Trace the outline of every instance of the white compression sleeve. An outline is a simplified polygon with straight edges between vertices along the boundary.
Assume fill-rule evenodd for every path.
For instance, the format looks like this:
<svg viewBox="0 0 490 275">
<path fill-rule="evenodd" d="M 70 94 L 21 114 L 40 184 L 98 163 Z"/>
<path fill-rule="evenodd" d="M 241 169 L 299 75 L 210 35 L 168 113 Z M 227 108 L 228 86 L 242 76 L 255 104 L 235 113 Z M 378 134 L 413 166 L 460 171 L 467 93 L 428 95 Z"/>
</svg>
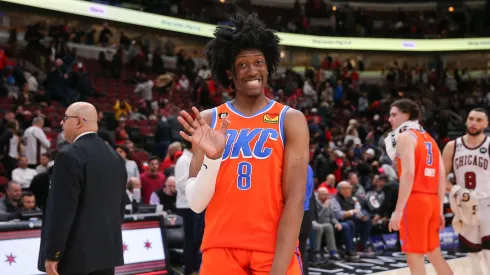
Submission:
<svg viewBox="0 0 490 275">
<path fill-rule="evenodd" d="M 210 159 L 205 156 L 204 159 L 203 164 L 196 178 L 189 178 L 186 188 L 185 194 L 190 208 L 197 213 L 201 213 L 206 208 L 214 194 L 217 176 L 221 162 L 221 158 L 214 160 Z"/>
</svg>

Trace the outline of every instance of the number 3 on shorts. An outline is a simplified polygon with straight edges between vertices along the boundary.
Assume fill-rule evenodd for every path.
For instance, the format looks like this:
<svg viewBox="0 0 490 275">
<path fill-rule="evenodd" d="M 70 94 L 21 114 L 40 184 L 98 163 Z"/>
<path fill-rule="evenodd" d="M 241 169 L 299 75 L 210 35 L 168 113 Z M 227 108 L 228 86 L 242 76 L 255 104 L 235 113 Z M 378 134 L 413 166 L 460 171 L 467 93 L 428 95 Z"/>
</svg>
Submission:
<svg viewBox="0 0 490 275">
<path fill-rule="evenodd" d="M 237 186 L 239 190 L 241 190 L 245 191 L 250 189 L 251 185 L 252 166 L 250 162 L 243 161 L 238 164 L 238 169 Z"/>
</svg>

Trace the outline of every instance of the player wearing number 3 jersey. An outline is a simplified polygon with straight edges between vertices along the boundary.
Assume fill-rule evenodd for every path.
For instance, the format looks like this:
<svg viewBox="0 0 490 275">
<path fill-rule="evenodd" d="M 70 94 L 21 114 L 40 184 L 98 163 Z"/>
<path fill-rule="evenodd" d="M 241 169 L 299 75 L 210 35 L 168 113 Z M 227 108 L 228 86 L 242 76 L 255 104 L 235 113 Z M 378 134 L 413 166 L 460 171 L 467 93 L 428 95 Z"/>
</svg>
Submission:
<svg viewBox="0 0 490 275">
<path fill-rule="evenodd" d="M 255 14 L 247 17 L 238 16 L 231 18 L 232 26 L 219 26 L 215 32 L 215 37 L 208 46 L 207 54 L 213 76 L 219 84 L 225 87 L 232 86 L 237 94 L 233 100 L 210 110 L 200 113 L 194 108 L 195 120 L 184 110 L 178 120 L 188 133 L 180 132 L 183 138 L 193 143 L 193 148 L 199 148 L 191 160 L 190 175 L 185 192 L 191 209 L 201 213 L 205 208 L 205 230 L 202 245 L 203 254 L 200 275 L 302 275 L 301 258 L 296 246 L 303 217 L 303 204 L 306 187 L 307 166 L 309 158 L 309 132 L 304 114 L 267 98 L 264 92 L 269 77 L 275 70 L 280 58 L 279 38 L 259 20 Z"/>
<path fill-rule="evenodd" d="M 490 139 L 483 132 L 488 126 L 488 115 L 485 109 L 481 108 L 474 108 L 468 115 L 466 123 L 466 134 L 448 143 L 444 149 L 443 156 L 445 166 L 447 173 L 453 172 L 455 177 L 456 182 L 456 186 L 449 186 L 450 190 L 450 195 L 451 207 L 455 215 L 453 225 L 459 234 L 459 243 L 460 249 L 464 252 L 468 252 L 472 260 L 473 274 L 477 275 L 484 274 L 481 269 L 480 258 L 483 258 L 490 271 L 490 171 L 489 167 L 490 163 Z M 465 207 L 465 204 L 473 203 L 472 207 Z"/>
<path fill-rule="evenodd" d="M 435 141 L 419 124 L 420 110 L 414 101 L 406 99 L 395 101 L 391 106 L 389 121 L 393 129 L 386 141 L 387 147 L 387 154 L 397 162 L 400 185 L 398 199 L 395 210 L 391 217 L 389 225 L 389 230 L 400 230 L 400 235 L 402 250 L 405 254 L 412 275 L 426 275 L 424 258 L 426 254 L 439 275 L 451 275 L 452 271 L 443 258 L 440 248 L 439 232 L 444 226 L 444 218 L 442 214 L 442 203 L 445 193 L 445 175 L 440 152 Z"/>
</svg>

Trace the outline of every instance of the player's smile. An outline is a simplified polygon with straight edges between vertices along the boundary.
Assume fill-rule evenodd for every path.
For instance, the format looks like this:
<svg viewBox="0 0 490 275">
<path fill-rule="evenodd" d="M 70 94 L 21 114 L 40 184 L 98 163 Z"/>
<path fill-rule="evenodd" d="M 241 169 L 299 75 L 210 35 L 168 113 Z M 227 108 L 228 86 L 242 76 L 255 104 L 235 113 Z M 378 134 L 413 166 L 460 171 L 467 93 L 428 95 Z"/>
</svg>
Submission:
<svg viewBox="0 0 490 275">
<path fill-rule="evenodd" d="M 245 80 L 244 83 L 250 88 L 260 88 L 262 85 L 262 80 L 260 79 L 253 79 L 249 80 Z"/>
</svg>

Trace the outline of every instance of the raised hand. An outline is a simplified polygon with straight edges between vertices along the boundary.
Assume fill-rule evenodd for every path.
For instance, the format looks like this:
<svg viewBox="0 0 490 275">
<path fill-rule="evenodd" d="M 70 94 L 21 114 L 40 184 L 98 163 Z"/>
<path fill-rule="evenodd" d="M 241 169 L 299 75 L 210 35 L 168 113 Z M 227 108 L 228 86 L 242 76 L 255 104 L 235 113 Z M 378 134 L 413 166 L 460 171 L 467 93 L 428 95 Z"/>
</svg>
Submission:
<svg viewBox="0 0 490 275">
<path fill-rule="evenodd" d="M 228 124 L 227 116 L 222 117 L 219 130 L 214 130 L 205 122 L 197 108 L 193 107 L 191 108 L 195 115 L 195 120 L 185 111 L 181 111 L 181 116 L 178 117 L 178 120 L 190 135 L 180 130 L 180 135 L 186 140 L 192 143 L 192 146 L 201 149 L 209 159 L 217 159 L 221 158 L 226 144 L 226 132 Z"/>
</svg>

